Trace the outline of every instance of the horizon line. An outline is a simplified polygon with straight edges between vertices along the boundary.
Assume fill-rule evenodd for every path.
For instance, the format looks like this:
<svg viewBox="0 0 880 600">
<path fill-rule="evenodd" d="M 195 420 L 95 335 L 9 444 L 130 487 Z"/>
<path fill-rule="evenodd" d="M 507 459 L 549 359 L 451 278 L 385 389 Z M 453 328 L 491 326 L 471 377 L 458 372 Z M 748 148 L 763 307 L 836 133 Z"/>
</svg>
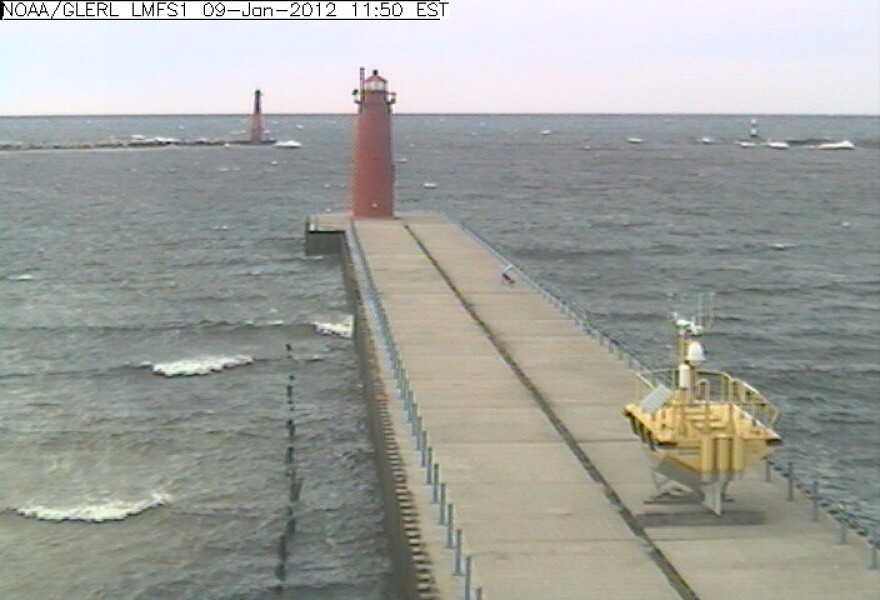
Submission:
<svg viewBox="0 0 880 600">
<path fill-rule="evenodd" d="M 398 116 L 668 116 L 720 116 L 743 117 L 776 116 L 824 117 L 880 117 L 880 113 L 846 112 L 681 112 L 675 111 L 661 112 L 494 112 L 394 112 Z M 180 113 L 68 113 L 0 114 L 0 118 L 21 118 L 124 117 L 250 117 L 253 113 L 234 112 L 200 113 L 184 112 Z M 263 112 L 263 117 L 310 116 L 356 116 L 356 112 Z"/>
</svg>

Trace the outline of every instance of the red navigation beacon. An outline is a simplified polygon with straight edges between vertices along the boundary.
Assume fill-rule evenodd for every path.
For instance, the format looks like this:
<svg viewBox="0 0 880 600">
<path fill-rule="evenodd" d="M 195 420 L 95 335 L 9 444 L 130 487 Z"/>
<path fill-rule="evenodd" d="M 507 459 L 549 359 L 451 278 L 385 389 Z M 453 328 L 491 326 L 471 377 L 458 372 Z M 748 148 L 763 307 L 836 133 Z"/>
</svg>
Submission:
<svg viewBox="0 0 880 600">
<path fill-rule="evenodd" d="M 358 109 L 355 130 L 355 140 L 352 173 L 352 217 L 357 218 L 392 218 L 394 214 L 394 167 L 392 158 L 391 107 L 396 102 L 396 94 L 387 90 L 387 81 L 374 70 L 369 78 L 364 79 L 364 69 L 361 67 L 360 88 L 353 92 Z"/>
<path fill-rule="evenodd" d="M 254 94 L 254 105 L 251 123 L 250 142 L 253 144 L 262 144 L 265 140 L 265 132 L 263 116 L 261 104 L 261 98 L 262 94 L 261 90 L 257 89 Z"/>
</svg>

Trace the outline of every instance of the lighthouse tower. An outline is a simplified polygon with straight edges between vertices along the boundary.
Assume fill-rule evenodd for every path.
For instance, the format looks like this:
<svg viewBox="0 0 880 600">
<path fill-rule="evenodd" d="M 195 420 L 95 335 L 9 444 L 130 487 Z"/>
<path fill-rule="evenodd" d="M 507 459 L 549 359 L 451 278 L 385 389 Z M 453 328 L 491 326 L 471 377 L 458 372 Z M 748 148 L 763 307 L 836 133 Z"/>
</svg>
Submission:
<svg viewBox="0 0 880 600">
<path fill-rule="evenodd" d="M 364 79 L 364 69 L 361 67 L 360 88 L 353 91 L 358 109 L 355 130 L 355 138 L 352 173 L 352 216 L 356 218 L 372 217 L 389 218 L 394 217 L 394 167 L 392 159 L 391 106 L 396 102 L 396 94 L 387 91 L 387 81 L 374 70 L 369 78 Z"/>
<path fill-rule="evenodd" d="M 250 142 L 253 144 L 260 144 L 264 142 L 265 136 L 264 124 L 261 103 L 262 92 L 258 89 L 254 92 L 254 107 L 251 121 Z"/>
</svg>

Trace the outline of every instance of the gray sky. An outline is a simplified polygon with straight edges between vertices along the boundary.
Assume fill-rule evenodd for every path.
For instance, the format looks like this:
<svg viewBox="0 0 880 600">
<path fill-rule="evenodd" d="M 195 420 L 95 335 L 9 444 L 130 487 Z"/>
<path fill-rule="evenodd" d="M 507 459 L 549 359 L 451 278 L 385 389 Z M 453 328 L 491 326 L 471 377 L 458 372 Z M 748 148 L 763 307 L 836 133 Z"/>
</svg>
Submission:
<svg viewBox="0 0 880 600">
<path fill-rule="evenodd" d="M 549 113 L 750 113 L 880 114 L 880 0 L 450 0 L 449 19 L 429 22 L 226 21 L 153 22 L 61 21 L 0 21 L 0 115 L 87 114 L 248 113 L 254 87 L 263 88 L 267 113 L 351 113 L 350 91 L 356 86 L 358 67 L 379 68 L 399 94 L 398 112 Z"/>
</svg>

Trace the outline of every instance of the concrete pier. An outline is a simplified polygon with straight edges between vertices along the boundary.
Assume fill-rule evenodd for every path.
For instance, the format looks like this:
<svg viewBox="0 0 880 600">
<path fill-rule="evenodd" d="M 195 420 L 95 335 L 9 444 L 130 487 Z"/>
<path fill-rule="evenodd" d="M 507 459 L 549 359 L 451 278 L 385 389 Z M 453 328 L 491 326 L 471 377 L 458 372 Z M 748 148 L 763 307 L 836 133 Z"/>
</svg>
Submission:
<svg viewBox="0 0 880 600">
<path fill-rule="evenodd" d="M 412 598 L 507 600 L 662 599 L 880 599 L 880 571 L 870 568 L 870 546 L 852 531 L 841 544 L 841 526 L 823 511 L 813 522 L 811 501 L 796 489 L 790 501 L 778 473 L 768 482 L 762 469 L 731 485 L 729 511 L 720 519 L 694 503 L 649 503 L 655 492 L 642 448 L 620 411 L 635 398 L 637 382 L 632 361 L 515 273 L 513 286 L 500 278 L 505 262 L 459 226 L 431 214 L 353 221 L 347 217 L 323 215 L 307 225 L 307 236 L 344 232 L 342 246 L 361 306 L 356 335 L 369 341 L 375 378 L 382 390 L 372 392 L 387 402 L 385 435 L 397 454 L 398 483 L 406 486 L 416 518 L 410 519 L 422 571 L 431 570 L 422 586 L 409 586 Z"/>
</svg>

